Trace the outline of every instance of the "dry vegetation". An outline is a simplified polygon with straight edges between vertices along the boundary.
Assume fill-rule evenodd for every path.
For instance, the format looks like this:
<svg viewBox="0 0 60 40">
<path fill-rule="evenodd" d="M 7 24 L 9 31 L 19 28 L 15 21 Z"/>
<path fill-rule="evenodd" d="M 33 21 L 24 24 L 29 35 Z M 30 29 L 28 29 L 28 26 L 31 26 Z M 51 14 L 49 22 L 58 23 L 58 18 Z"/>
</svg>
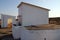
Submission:
<svg viewBox="0 0 60 40">
<path fill-rule="evenodd" d="M 25 26 L 26 29 L 31 30 L 49 30 L 60 29 L 60 25 L 50 24 L 45 24 L 43 25 L 37 25 L 34 27 L 35 26 L 31 27 L 33 26 L 26 26 L 28 27 Z"/>
<path fill-rule="evenodd" d="M 6 28 L 3 28 L 5 29 L 0 29 L 0 37 L 3 36 L 12 34 L 12 29 L 8 28 L 10 29 Z"/>
</svg>

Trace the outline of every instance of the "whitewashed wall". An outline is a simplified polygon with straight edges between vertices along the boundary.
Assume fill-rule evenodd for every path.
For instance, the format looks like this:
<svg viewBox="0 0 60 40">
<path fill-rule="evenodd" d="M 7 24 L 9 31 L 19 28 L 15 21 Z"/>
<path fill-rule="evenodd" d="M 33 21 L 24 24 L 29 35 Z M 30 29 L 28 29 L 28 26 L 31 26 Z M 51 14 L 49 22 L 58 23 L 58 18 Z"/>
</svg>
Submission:
<svg viewBox="0 0 60 40">
<path fill-rule="evenodd" d="M 7 27 L 7 22 L 9 18 L 12 18 L 12 23 L 15 23 L 15 16 L 5 15 L 1 14 L 2 25 L 1 23 L 2 28 L 5 27 Z"/>
<path fill-rule="evenodd" d="M 12 28 L 12 32 L 14 39 L 18 39 L 21 38 L 21 32 L 22 28 L 21 27 L 23 26 L 13 26 Z"/>
<path fill-rule="evenodd" d="M 18 9 L 18 15 L 22 15 L 22 14 L 23 10 L 22 12 L 22 7 L 21 5 Z"/>
<path fill-rule="evenodd" d="M 46 39 L 47 40 L 60 40 L 60 29 L 52 30 L 29 30 L 23 29 L 21 33 L 21 40 L 44 40 L 45 37 Z"/>
<path fill-rule="evenodd" d="M 46 34 L 46 40 L 60 40 L 60 29 L 55 29 L 57 30 L 48 30 Z"/>
<path fill-rule="evenodd" d="M 42 30 L 23 30 L 21 34 L 21 40 L 44 40 L 44 36 L 45 36 L 44 32 L 46 32 L 44 30 L 40 31 Z"/>
<path fill-rule="evenodd" d="M 15 26 L 17 27 L 13 27 L 12 30 L 13 35 L 14 39 L 22 38 L 20 39 L 23 40 L 44 40 L 45 37 L 46 39 L 47 40 L 60 40 L 60 29 L 50 30 L 28 30 L 25 28 L 21 26 Z"/>
<path fill-rule="evenodd" d="M 48 24 L 48 10 L 46 10 L 32 6 L 26 5 L 27 4 L 22 4 L 18 9 L 20 15 L 22 15 L 22 25 L 24 26 L 31 25 L 35 25 L 44 24 Z"/>
</svg>

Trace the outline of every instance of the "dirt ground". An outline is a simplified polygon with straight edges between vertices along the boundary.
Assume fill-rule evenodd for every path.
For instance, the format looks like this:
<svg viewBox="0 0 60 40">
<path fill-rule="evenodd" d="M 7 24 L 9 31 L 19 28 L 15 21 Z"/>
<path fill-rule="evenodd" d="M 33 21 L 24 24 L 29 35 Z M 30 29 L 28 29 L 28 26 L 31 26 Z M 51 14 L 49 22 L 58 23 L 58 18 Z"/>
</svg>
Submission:
<svg viewBox="0 0 60 40">
<path fill-rule="evenodd" d="M 19 39 L 14 39 L 12 35 L 12 29 L 10 28 L 1 28 L 0 31 L 0 40 L 21 40 Z"/>
</svg>

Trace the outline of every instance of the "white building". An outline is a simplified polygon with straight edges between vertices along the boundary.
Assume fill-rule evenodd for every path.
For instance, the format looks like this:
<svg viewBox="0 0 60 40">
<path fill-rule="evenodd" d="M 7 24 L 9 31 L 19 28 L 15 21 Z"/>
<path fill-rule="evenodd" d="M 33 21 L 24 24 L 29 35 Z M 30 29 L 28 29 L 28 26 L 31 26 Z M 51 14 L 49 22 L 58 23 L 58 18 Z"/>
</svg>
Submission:
<svg viewBox="0 0 60 40">
<path fill-rule="evenodd" d="M 21 2 L 21 4 L 18 5 L 18 14 L 19 16 L 18 16 L 19 21 L 22 24 L 22 27 L 14 27 L 12 28 L 13 36 L 14 36 L 14 38 L 18 38 L 21 37 L 22 40 L 37 40 L 38 37 L 40 37 L 40 35 L 38 36 L 38 34 L 35 34 L 35 32 L 33 33 L 33 35 L 30 33 L 31 30 L 27 30 L 26 28 L 25 30 L 22 27 L 24 27 L 24 26 L 29 26 L 29 25 L 41 25 L 41 24 L 48 24 L 48 13 L 49 13 L 49 9 L 43 8 L 43 7 L 36 6 L 28 3 L 29 3 Z M 40 30 L 38 30 L 38 31 L 37 30 L 34 30 L 34 31 L 37 31 L 40 34 Z M 43 35 L 41 35 L 42 36 L 41 38 L 43 37 Z M 35 36 L 36 36 L 36 39 L 35 39 Z M 42 32 L 41 34 L 43 34 Z M 40 40 L 40 38 L 38 40 Z M 19 30 L 21 30 L 19 31 Z M 32 36 L 34 36 L 32 37 Z M 22 28 L 22 29 L 21 28 Z M 27 30 L 27 31 L 26 30 Z M 30 38 L 31 37 L 31 38 Z M 41 40 L 42 40 L 42 39 Z"/>
<path fill-rule="evenodd" d="M 41 7 L 30 4 L 29 3 L 21 2 L 22 3 L 18 5 L 18 9 L 19 15 L 18 13 L 19 17 L 19 22 L 23 23 L 22 24 L 22 26 L 14 27 L 12 29 L 13 35 L 15 39 L 20 38 L 22 39 L 20 40 L 60 40 L 60 25 L 49 25 L 48 23 L 48 15 L 49 9 L 48 9 Z M 38 25 L 40 26 L 35 26 L 33 27 L 29 25 L 31 25 Z M 44 24 L 45 25 L 40 25 L 40 24 Z M 48 25 L 46 25 L 47 23 Z"/>
<path fill-rule="evenodd" d="M 7 15 L 1 14 L 1 28 L 4 28 L 8 27 L 9 24 L 15 24 L 16 17 L 15 16 Z"/>
<path fill-rule="evenodd" d="M 41 7 L 30 4 L 29 3 L 21 2 L 22 3 L 18 5 L 18 15 L 20 16 L 19 21 L 22 20 L 22 24 L 23 26 L 34 25 L 47 24 L 48 24 L 48 17 L 49 9 L 48 9 Z"/>
</svg>

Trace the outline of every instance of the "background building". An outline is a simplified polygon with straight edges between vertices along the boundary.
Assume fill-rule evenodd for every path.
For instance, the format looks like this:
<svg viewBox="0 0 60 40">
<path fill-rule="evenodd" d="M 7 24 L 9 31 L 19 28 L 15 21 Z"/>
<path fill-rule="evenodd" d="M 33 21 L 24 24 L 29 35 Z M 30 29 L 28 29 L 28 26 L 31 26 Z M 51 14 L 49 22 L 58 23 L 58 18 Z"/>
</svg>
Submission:
<svg viewBox="0 0 60 40">
<path fill-rule="evenodd" d="M 15 18 L 16 20 L 15 16 L 7 15 L 1 14 L 1 28 L 12 27 L 12 24 L 16 23 L 15 22 Z"/>
<path fill-rule="evenodd" d="M 49 18 L 49 24 L 55 24 L 60 25 L 60 17 L 57 17 L 53 18 Z"/>
</svg>

